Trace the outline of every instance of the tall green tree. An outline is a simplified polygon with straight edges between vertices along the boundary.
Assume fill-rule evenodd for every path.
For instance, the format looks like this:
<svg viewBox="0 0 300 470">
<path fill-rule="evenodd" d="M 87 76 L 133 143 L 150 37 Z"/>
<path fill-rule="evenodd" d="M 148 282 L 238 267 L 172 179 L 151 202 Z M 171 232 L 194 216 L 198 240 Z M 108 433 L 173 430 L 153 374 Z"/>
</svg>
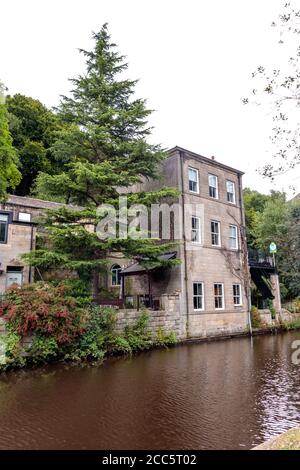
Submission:
<svg viewBox="0 0 300 470">
<path fill-rule="evenodd" d="M 56 173 L 62 170 L 63 164 L 57 160 L 51 148 L 56 139 L 56 133 L 63 128 L 56 114 L 48 109 L 38 100 L 20 94 L 16 94 L 12 96 L 7 96 L 6 103 L 9 114 L 9 120 L 10 130 L 13 140 L 13 144 L 18 153 L 22 175 L 22 180 L 15 190 L 15 194 L 24 196 L 28 195 L 32 192 L 35 180 L 39 172 Z"/>
<path fill-rule="evenodd" d="M 151 193 L 134 193 L 131 188 L 145 178 L 157 178 L 159 164 L 165 156 L 160 146 L 151 144 L 147 140 L 151 133 L 147 120 L 152 111 L 147 108 L 145 100 L 135 98 L 135 81 L 124 78 L 128 65 L 123 57 L 116 49 L 116 45 L 111 42 L 106 24 L 99 32 L 93 35 L 95 45 L 92 51 L 80 50 L 86 60 L 86 70 L 84 75 L 72 80 L 73 89 L 68 97 L 63 97 L 59 109 L 59 116 L 69 126 L 62 131 L 52 148 L 59 159 L 69 161 L 64 172 L 58 175 L 40 174 L 37 180 L 37 191 L 41 196 L 45 194 L 65 198 L 66 202 L 83 206 L 84 211 L 65 208 L 49 213 L 44 223 L 47 228 L 51 244 L 51 249 L 38 250 L 30 256 L 31 263 L 46 268 L 52 266 L 65 266 L 92 280 L 94 298 L 97 297 L 99 273 L 105 268 L 107 255 L 118 257 L 120 253 L 129 258 L 138 260 L 147 266 L 164 264 L 169 265 L 173 262 L 162 262 L 159 256 L 170 249 L 170 245 L 162 245 L 151 239 L 117 238 L 99 239 L 92 228 L 104 217 L 96 212 L 97 206 L 107 202 L 117 209 L 120 192 L 126 191 L 129 203 L 147 203 L 156 202 L 164 197 L 173 197 L 178 193 L 174 190 L 165 188 Z"/>
<path fill-rule="evenodd" d="M 12 138 L 9 129 L 7 108 L 6 108 L 4 95 L 5 89 L 4 85 L 0 82 L 0 199 L 4 199 L 6 197 L 8 189 L 14 189 L 20 181 L 21 175 L 18 169 L 18 161 L 16 152 L 12 144 Z"/>
</svg>

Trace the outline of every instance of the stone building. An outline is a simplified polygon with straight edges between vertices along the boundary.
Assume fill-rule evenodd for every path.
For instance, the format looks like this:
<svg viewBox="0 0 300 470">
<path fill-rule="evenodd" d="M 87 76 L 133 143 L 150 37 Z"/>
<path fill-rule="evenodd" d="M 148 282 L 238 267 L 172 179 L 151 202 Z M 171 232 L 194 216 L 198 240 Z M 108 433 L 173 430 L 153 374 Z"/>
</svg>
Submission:
<svg viewBox="0 0 300 470">
<path fill-rule="evenodd" d="M 176 258 L 181 262 L 172 268 L 163 267 L 146 271 L 142 265 L 120 257 L 108 259 L 107 275 L 101 277 L 100 303 L 119 307 L 119 328 L 136 318 L 138 311 L 143 305 L 150 309 L 150 328 L 156 330 L 163 328 L 168 331 L 174 331 L 179 339 L 196 338 L 233 334 L 248 331 L 251 304 L 250 293 L 250 274 L 267 299 L 272 299 L 276 310 L 280 312 L 280 296 L 278 278 L 270 260 L 252 259 L 249 267 L 245 230 L 242 185 L 242 172 L 223 164 L 213 158 L 207 158 L 179 147 L 169 150 L 169 157 L 163 161 L 159 178 L 155 180 L 146 180 L 134 187 L 134 191 L 153 191 L 167 186 L 178 189 L 178 197 L 155 209 L 151 214 L 151 230 L 153 234 L 153 221 L 158 222 L 154 235 L 164 241 L 175 241 L 172 250 L 161 257 L 165 260 Z M 10 196 L 5 204 L 0 205 L 0 295 L 12 283 L 22 284 L 33 281 L 33 270 L 22 261 L 21 255 L 34 249 L 36 237 L 36 217 L 45 209 L 59 208 L 61 204 L 26 197 Z"/>
<path fill-rule="evenodd" d="M 36 220 L 40 213 L 45 209 L 52 209 L 61 206 L 61 204 L 27 197 L 14 196 L 12 194 L 5 203 L 0 204 L 0 295 L 12 284 L 22 285 L 33 281 L 34 274 L 33 269 L 26 265 L 22 259 L 21 255 L 29 252 L 35 248 L 36 238 Z"/>
<path fill-rule="evenodd" d="M 169 150 L 169 157 L 162 163 L 161 176 L 158 180 L 147 180 L 135 186 L 134 191 L 151 191 L 164 187 L 176 187 L 180 195 L 178 199 L 179 211 L 175 210 L 164 219 L 164 210 L 160 220 L 160 238 L 173 240 L 179 242 L 171 253 L 166 253 L 166 257 L 177 257 L 182 262 L 174 268 L 161 268 L 147 271 L 137 263 L 111 261 L 110 272 L 106 285 L 107 289 L 122 297 L 127 307 L 138 308 L 143 304 L 159 311 L 168 311 L 168 315 L 172 314 L 177 323 L 173 325 L 178 336 L 194 338 L 230 334 L 246 331 L 249 327 L 250 293 L 250 273 L 245 235 L 245 227 L 242 186 L 242 172 L 221 163 L 213 158 L 207 158 L 179 147 Z M 275 271 L 270 267 L 271 298 L 275 299 L 275 307 L 280 310 L 280 296 Z M 163 236 L 163 232 L 166 227 L 170 227 L 170 237 Z M 260 272 L 259 262 L 256 271 Z"/>
</svg>

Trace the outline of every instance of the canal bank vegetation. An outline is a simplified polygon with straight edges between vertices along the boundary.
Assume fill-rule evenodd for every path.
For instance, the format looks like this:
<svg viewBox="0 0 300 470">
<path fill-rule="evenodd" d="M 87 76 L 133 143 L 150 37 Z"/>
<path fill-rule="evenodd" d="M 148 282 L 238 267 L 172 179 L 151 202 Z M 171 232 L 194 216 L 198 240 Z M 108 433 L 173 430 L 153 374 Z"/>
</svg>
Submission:
<svg viewBox="0 0 300 470">
<path fill-rule="evenodd" d="M 0 305 L 0 318 L 4 319 L 6 327 L 6 333 L 0 337 L 5 358 L 0 362 L 0 370 L 15 367 L 33 366 L 55 361 L 102 361 L 106 356 L 116 354 L 130 354 L 160 346 L 167 346 L 176 343 L 176 337 L 174 333 L 166 333 L 161 328 L 155 335 L 148 330 L 149 317 L 146 310 L 141 311 L 140 315 L 134 323 L 126 326 L 123 333 L 119 333 L 117 329 L 117 313 L 114 308 L 97 306 L 92 303 L 89 297 L 85 296 L 84 287 L 76 291 L 80 295 L 74 295 L 74 283 L 68 281 L 55 284 L 40 282 L 24 286 L 23 288 L 11 288 Z"/>
</svg>

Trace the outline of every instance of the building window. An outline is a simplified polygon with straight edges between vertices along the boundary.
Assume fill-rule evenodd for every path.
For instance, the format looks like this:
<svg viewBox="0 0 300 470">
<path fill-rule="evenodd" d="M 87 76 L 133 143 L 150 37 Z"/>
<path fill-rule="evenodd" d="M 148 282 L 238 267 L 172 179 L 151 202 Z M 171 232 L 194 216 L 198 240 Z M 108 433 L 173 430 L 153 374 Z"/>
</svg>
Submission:
<svg viewBox="0 0 300 470">
<path fill-rule="evenodd" d="M 194 310 L 204 310 L 204 286 L 203 282 L 196 282 L 194 283 L 193 284 L 193 302 Z"/>
<path fill-rule="evenodd" d="M 30 222 L 31 220 L 31 215 L 30 213 L 20 212 L 19 211 L 18 217 L 19 221 L 26 222 Z"/>
<path fill-rule="evenodd" d="M 242 304 L 241 287 L 241 285 L 239 284 L 233 284 L 233 297 L 234 305 L 237 306 L 241 306 Z"/>
<path fill-rule="evenodd" d="M 121 284 L 121 272 L 122 268 L 117 264 L 114 264 L 111 268 L 111 285 L 114 286 L 120 286 Z"/>
<path fill-rule="evenodd" d="M 215 246 L 221 246 L 220 229 L 220 222 L 216 221 L 211 221 L 211 235 L 212 245 Z"/>
<path fill-rule="evenodd" d="M 221 283 L 218 283 L 214 284 L 214 291 L 215 305 L 215 309 L 220 310 L 220 309 L 224 309 L 224 285 Z"/>
<path fill-rule="evenodd" d="M 1 214 L 0 212 L 0 243 L 7 243 L 8 227 L 8 218 L 9 218 L 8 214 Z"/>
<path fill-rule="evenodd" d="M 12 286 L 22 286 L 23 280 L 23 268 L 13 267 L 9 266 L 7 267 L 6 278 L 6 288 L 8 288 Z"/>
<path fill-rule="evenodd" d="M 218 199 L 218 180 L 217 176 L 213 175 L 209 175 L 209 196 L 213 198 Z"/>
<path fill-rule="evenodd" d="M 227 196 L 227 201 L 233 204 L 235 204 L 236 200 L 235 195 L 235 183 L 231 181 L 227 180 L 226 182 Z"/>
<path fill-rule="evenodd" d="M 229 248 L 232 249 L 238 249 L 238 230 L 236 225 L 230 225 L 229 228 L 230 231 L 229 236 Z"/>
<path fill-rule="evenodd" d="M 199 193 L 199 174 L 198 170 L 193 168 L 189 168 L 189 191 L 196 193 Z"/>
<path fill-rule="evenodd" d="M 200 222 L 200 218 L 195 216 L 192 216 L 191 219 L 191 241 L 194 243 L 201 243 L 201 239 Z"/>
</svg>

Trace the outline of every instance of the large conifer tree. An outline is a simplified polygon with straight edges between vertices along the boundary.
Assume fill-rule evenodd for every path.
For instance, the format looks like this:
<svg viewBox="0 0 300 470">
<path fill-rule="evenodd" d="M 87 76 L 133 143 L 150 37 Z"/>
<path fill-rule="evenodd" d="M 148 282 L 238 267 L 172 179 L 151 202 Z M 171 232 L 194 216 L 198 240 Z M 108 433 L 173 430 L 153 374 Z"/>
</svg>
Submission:
<svg viewBox="0 0 300 470">
<path fill-rule="evenodd" d="M 71 210 L 67 208 L 50 212 L 44 222 L 49 234 L 52 250 L 39 250 L 30 255 L 30 263 L 45 268 L 52 266 L 62 265 L 75 270 L 90 277 L 93 281 L 93 295 L 97 295 L 99 273 L 105 266 L 107 255 L 120 253 L 150 266 L 161 264 L 160 255 L 168 250 L 170 246 L 158 244 L 155 240 L 124 238 L 100 240 L 95 232 L 88 230 L 88 224 L 95 226 L 100 219 L 96 214 L 96 207 L 105 202 L 117 207 L 120 190 L 126 188 L 129 202 L 149 204 L 158 201 L 163 197 L 176 195 L 175 190 L 165 188 L 156 192 L 148 193 L 130 194 L 130 187 L 144 178 L 156 177 L 158 165 L 165 156 L 160 146 L 148 144 L 147 139 L 151 131 L 147 124 L 147 119 L 151 113 L 144 100 L 136 99 L 134 95 L 136 82 L 123 78 L 128 66 L 124 57 L 117 52 L 115 44 L 111 43 L 107 25 L 104 25 L 99 33 L 93 35 L 95 46 L 92 51 L 81 50 L 86 59 L 86 73 L 72 80 L 73 89 L 69 97 L 63 97 L 58 110 L 61 119 L 69 124 L 61 134 L 53 147 L 53 151 L 57 158 L 68 162 L 66 172 L 52 176 L 42 173 L 38 176 L 36 192 L 39 196 L 50 195 L 64 196 L 66 202 L 86 207 L 84 211 Z"/>
</svg>

